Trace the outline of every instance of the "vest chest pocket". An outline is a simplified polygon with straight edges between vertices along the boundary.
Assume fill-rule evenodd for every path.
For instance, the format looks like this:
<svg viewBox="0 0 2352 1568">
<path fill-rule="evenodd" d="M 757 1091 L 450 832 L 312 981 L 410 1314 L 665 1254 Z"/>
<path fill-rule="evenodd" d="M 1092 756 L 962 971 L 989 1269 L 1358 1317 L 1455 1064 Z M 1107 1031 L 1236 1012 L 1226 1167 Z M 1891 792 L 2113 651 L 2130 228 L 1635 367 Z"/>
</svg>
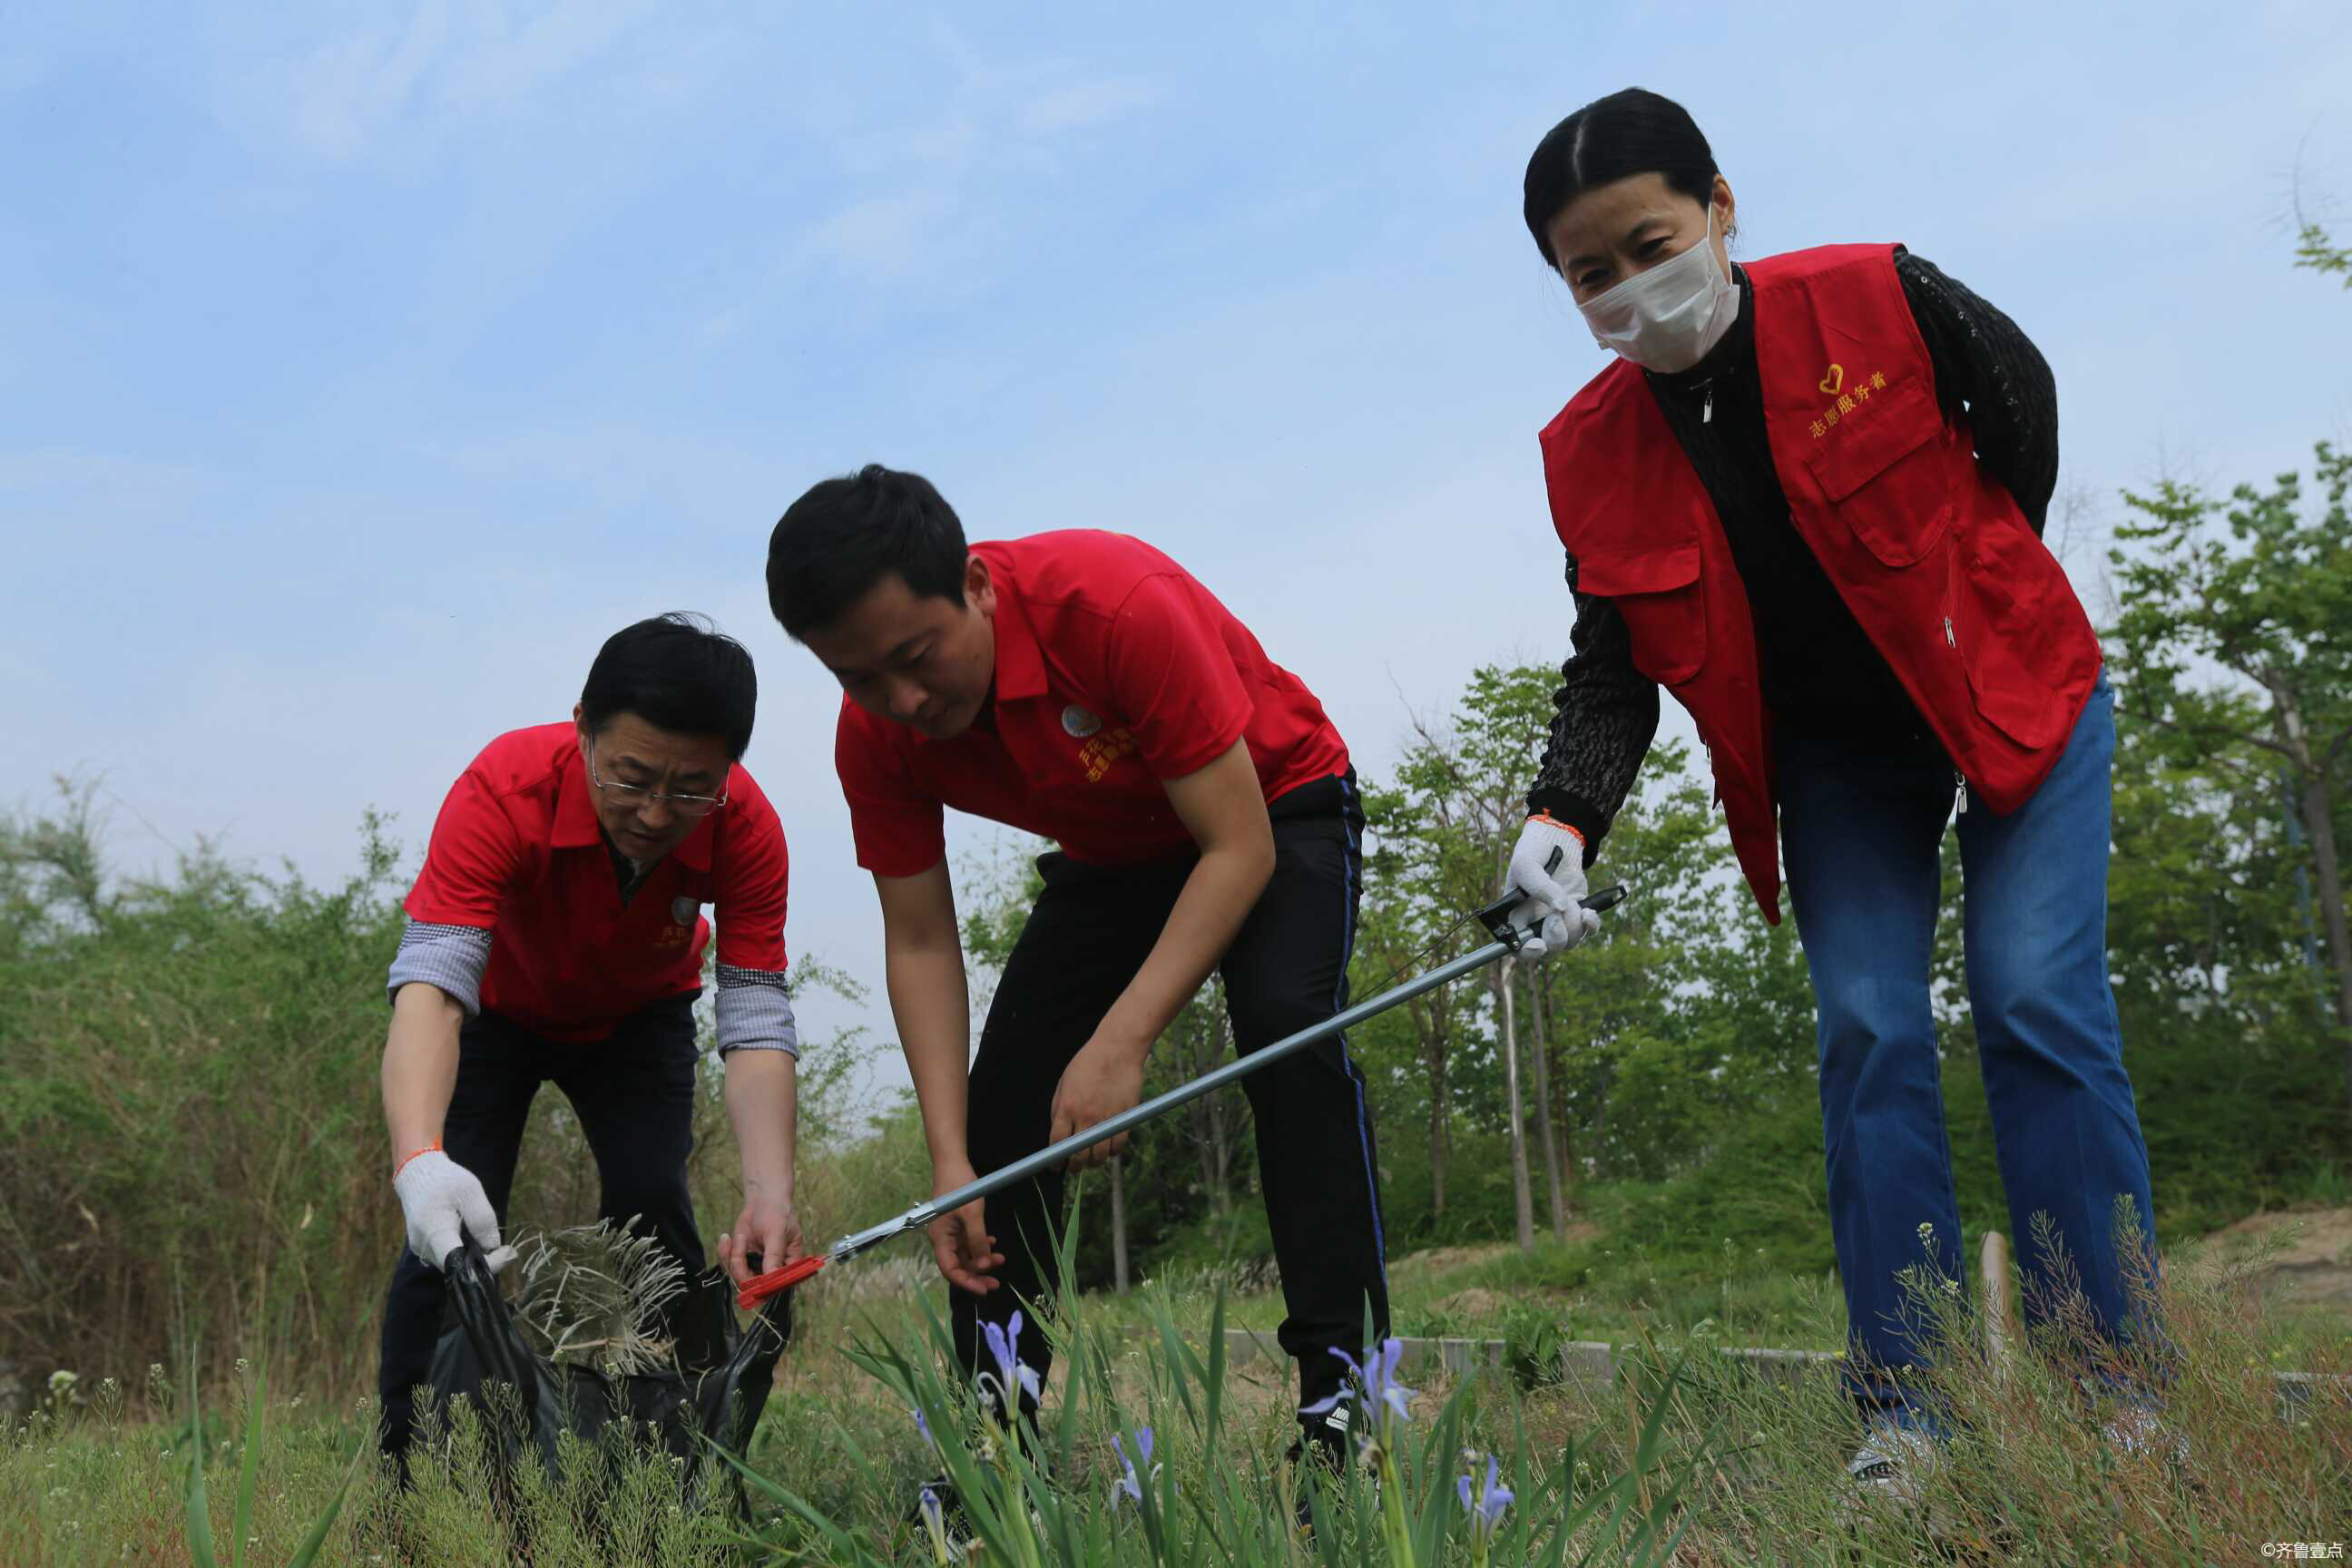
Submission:
<svg viewBox="0 0 2352 1568">
<path fill-rule="evenodd" d="M 1595 550 L 1578 553 L 1578 587 L 1581 592 L 1612 600 L 1627 625 L 1634 665 L 1649 679 L 1670 688 L 1694 678 L 1706 661 L 1706 632 L 1699 545 L 1694 542 L 1629 552 Z"/>
<path fill-rule="evenodd" d="M 1928 556 L 1948 534 L 1956 510 L 1947 480 L 1941 441 L 1946 428 L 1931 389 L 1916 376 L 1874 395 L 1811 442 L 1803 464 L 1830 510 L 1885 566 L 1907 567 Z"/>
</svg>

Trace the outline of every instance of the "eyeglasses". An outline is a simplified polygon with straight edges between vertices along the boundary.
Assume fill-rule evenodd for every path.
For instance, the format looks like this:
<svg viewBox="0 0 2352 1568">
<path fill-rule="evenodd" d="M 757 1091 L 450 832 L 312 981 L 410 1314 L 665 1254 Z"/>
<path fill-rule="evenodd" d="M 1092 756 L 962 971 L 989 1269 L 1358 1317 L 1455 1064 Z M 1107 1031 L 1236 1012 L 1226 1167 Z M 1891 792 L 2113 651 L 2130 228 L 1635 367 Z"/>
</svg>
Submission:
<svg viewBox="0 0 2352 1568">
<path fill-rule="evenodd" d="M 598 775 L 594 757 L 594 743 L 592 738 L 586 747 L 588 769 L 593 785 L 611 798 L 634 808 L 658 804 L 667 805 L 682 816 L 696 818 L 706 816 L 727 804 L 727 797 L 723 793 L 716 796 L 657 792 L 645 786 L 615 781 L 604 781 Z"/>
</svg>

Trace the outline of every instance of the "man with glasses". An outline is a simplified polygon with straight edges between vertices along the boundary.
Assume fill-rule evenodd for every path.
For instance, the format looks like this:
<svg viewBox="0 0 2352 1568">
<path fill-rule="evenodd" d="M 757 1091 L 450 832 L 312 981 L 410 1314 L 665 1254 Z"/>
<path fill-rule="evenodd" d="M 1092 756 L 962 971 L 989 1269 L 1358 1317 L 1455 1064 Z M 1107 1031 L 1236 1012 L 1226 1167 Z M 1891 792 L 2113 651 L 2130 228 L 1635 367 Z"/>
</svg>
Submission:
<svg viewBox="0 0 2352 1568">
<path fill-rule="evenodd" d="M 780 1266 L 804 1251 L 793 1198 L 797 1034 L 785 987 L 786 846 L 776 814 L 740 763 L 751 734 L 757 682 L 747 651 L 696 617 L 673 614 L 632 625 L 604 644 L 571 721 L 512 731 L 493 741 L 456 782 L 436 821 L 388 982 L 393 1012 L 381 1082 L 408 1242 L 393 1276 L 384 1314 L 380 1379 L 385 1451 L 398 1458 L 409 1440 L 415 1386 L 428 1378 L 445 1291 L 438 1270 L 465 1232 L 497 1250 L 528 1111 L 541 1083 L 551 1080 L 567 1095 L 599 1167 L 604 1219 L 639 1222 L 695 1277 L 705 1268 L 687 1174 L 698 1060 L 695 1015 L 713 911 L 718 939 L 716 1029 L 742 1173 L 742 1210 L 719 1247 L 728 1273 L 742 1282 L 755 1256 Z"/>
</svg>

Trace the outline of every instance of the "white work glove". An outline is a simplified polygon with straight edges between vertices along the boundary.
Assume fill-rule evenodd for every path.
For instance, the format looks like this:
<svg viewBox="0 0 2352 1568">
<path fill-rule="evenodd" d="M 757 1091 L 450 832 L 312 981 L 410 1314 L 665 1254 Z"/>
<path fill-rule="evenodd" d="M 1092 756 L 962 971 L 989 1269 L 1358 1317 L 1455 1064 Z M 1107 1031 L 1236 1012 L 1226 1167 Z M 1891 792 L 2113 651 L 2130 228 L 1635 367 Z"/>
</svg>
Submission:
<svg viewBox="0 0 2352 1568">
<path fill-rule="evenodd" d="M 1580 901 L 1589 890 L 1583 865 L 1584 844 L 1573 830 L 1546 816 L 1528 818 L 1512 855 L 1507 872 L 1509 883 L 1524 897 L 1510 910 L 1510 924 L 1517 930 L 1532 931 L 1520 947 L 1521 956 L 1537 958 L 1570 950 L 1599 928 L 1599 914 L 1582 908 Z M 1557 850 L 1558 866 L 1547 868 Z"/>
<path fill-rule="evenodd" d="M 492 1257 L 494 1272 L 514 1255 L 502 1247 L 495 1211 L 478 1177 L 436 1148 L 415 1153 L 399 1167 L 394 1184 L 405 1215 L 408 1247 L 430 1268 L 439 1272 L 449 1254 L 461 1245 L 460 1226 Z"/>
</svg>

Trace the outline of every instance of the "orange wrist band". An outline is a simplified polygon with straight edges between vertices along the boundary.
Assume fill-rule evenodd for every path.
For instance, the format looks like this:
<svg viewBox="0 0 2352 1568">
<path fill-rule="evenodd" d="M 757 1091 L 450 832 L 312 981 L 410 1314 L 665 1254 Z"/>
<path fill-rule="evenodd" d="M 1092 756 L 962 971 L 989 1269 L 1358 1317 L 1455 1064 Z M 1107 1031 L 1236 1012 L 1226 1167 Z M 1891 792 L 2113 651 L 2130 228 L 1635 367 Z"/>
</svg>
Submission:
<svg viewBox="0 0 2352 1568">
<path fill-rule="evenodd" d="M 421 1154 L 427 1152 L 443 1152 L 443 1142 L 437 1138 L 431 1143 L 422 1148 L 413 1151 L 402 1158 L 395 1165 L 394 1175 L 395 1180 L 407 1164 Z"/>
<path fill-rule="evenodd" d="M 1539 820 L 1559 828 L 1577 839 L 1580 846 L 1587 843 L 1585 837 L 1578 828 L 1554 816 L 1547 811 L 1539 810 L 1532 814 L 1530 820 Z"/>
</svg>

